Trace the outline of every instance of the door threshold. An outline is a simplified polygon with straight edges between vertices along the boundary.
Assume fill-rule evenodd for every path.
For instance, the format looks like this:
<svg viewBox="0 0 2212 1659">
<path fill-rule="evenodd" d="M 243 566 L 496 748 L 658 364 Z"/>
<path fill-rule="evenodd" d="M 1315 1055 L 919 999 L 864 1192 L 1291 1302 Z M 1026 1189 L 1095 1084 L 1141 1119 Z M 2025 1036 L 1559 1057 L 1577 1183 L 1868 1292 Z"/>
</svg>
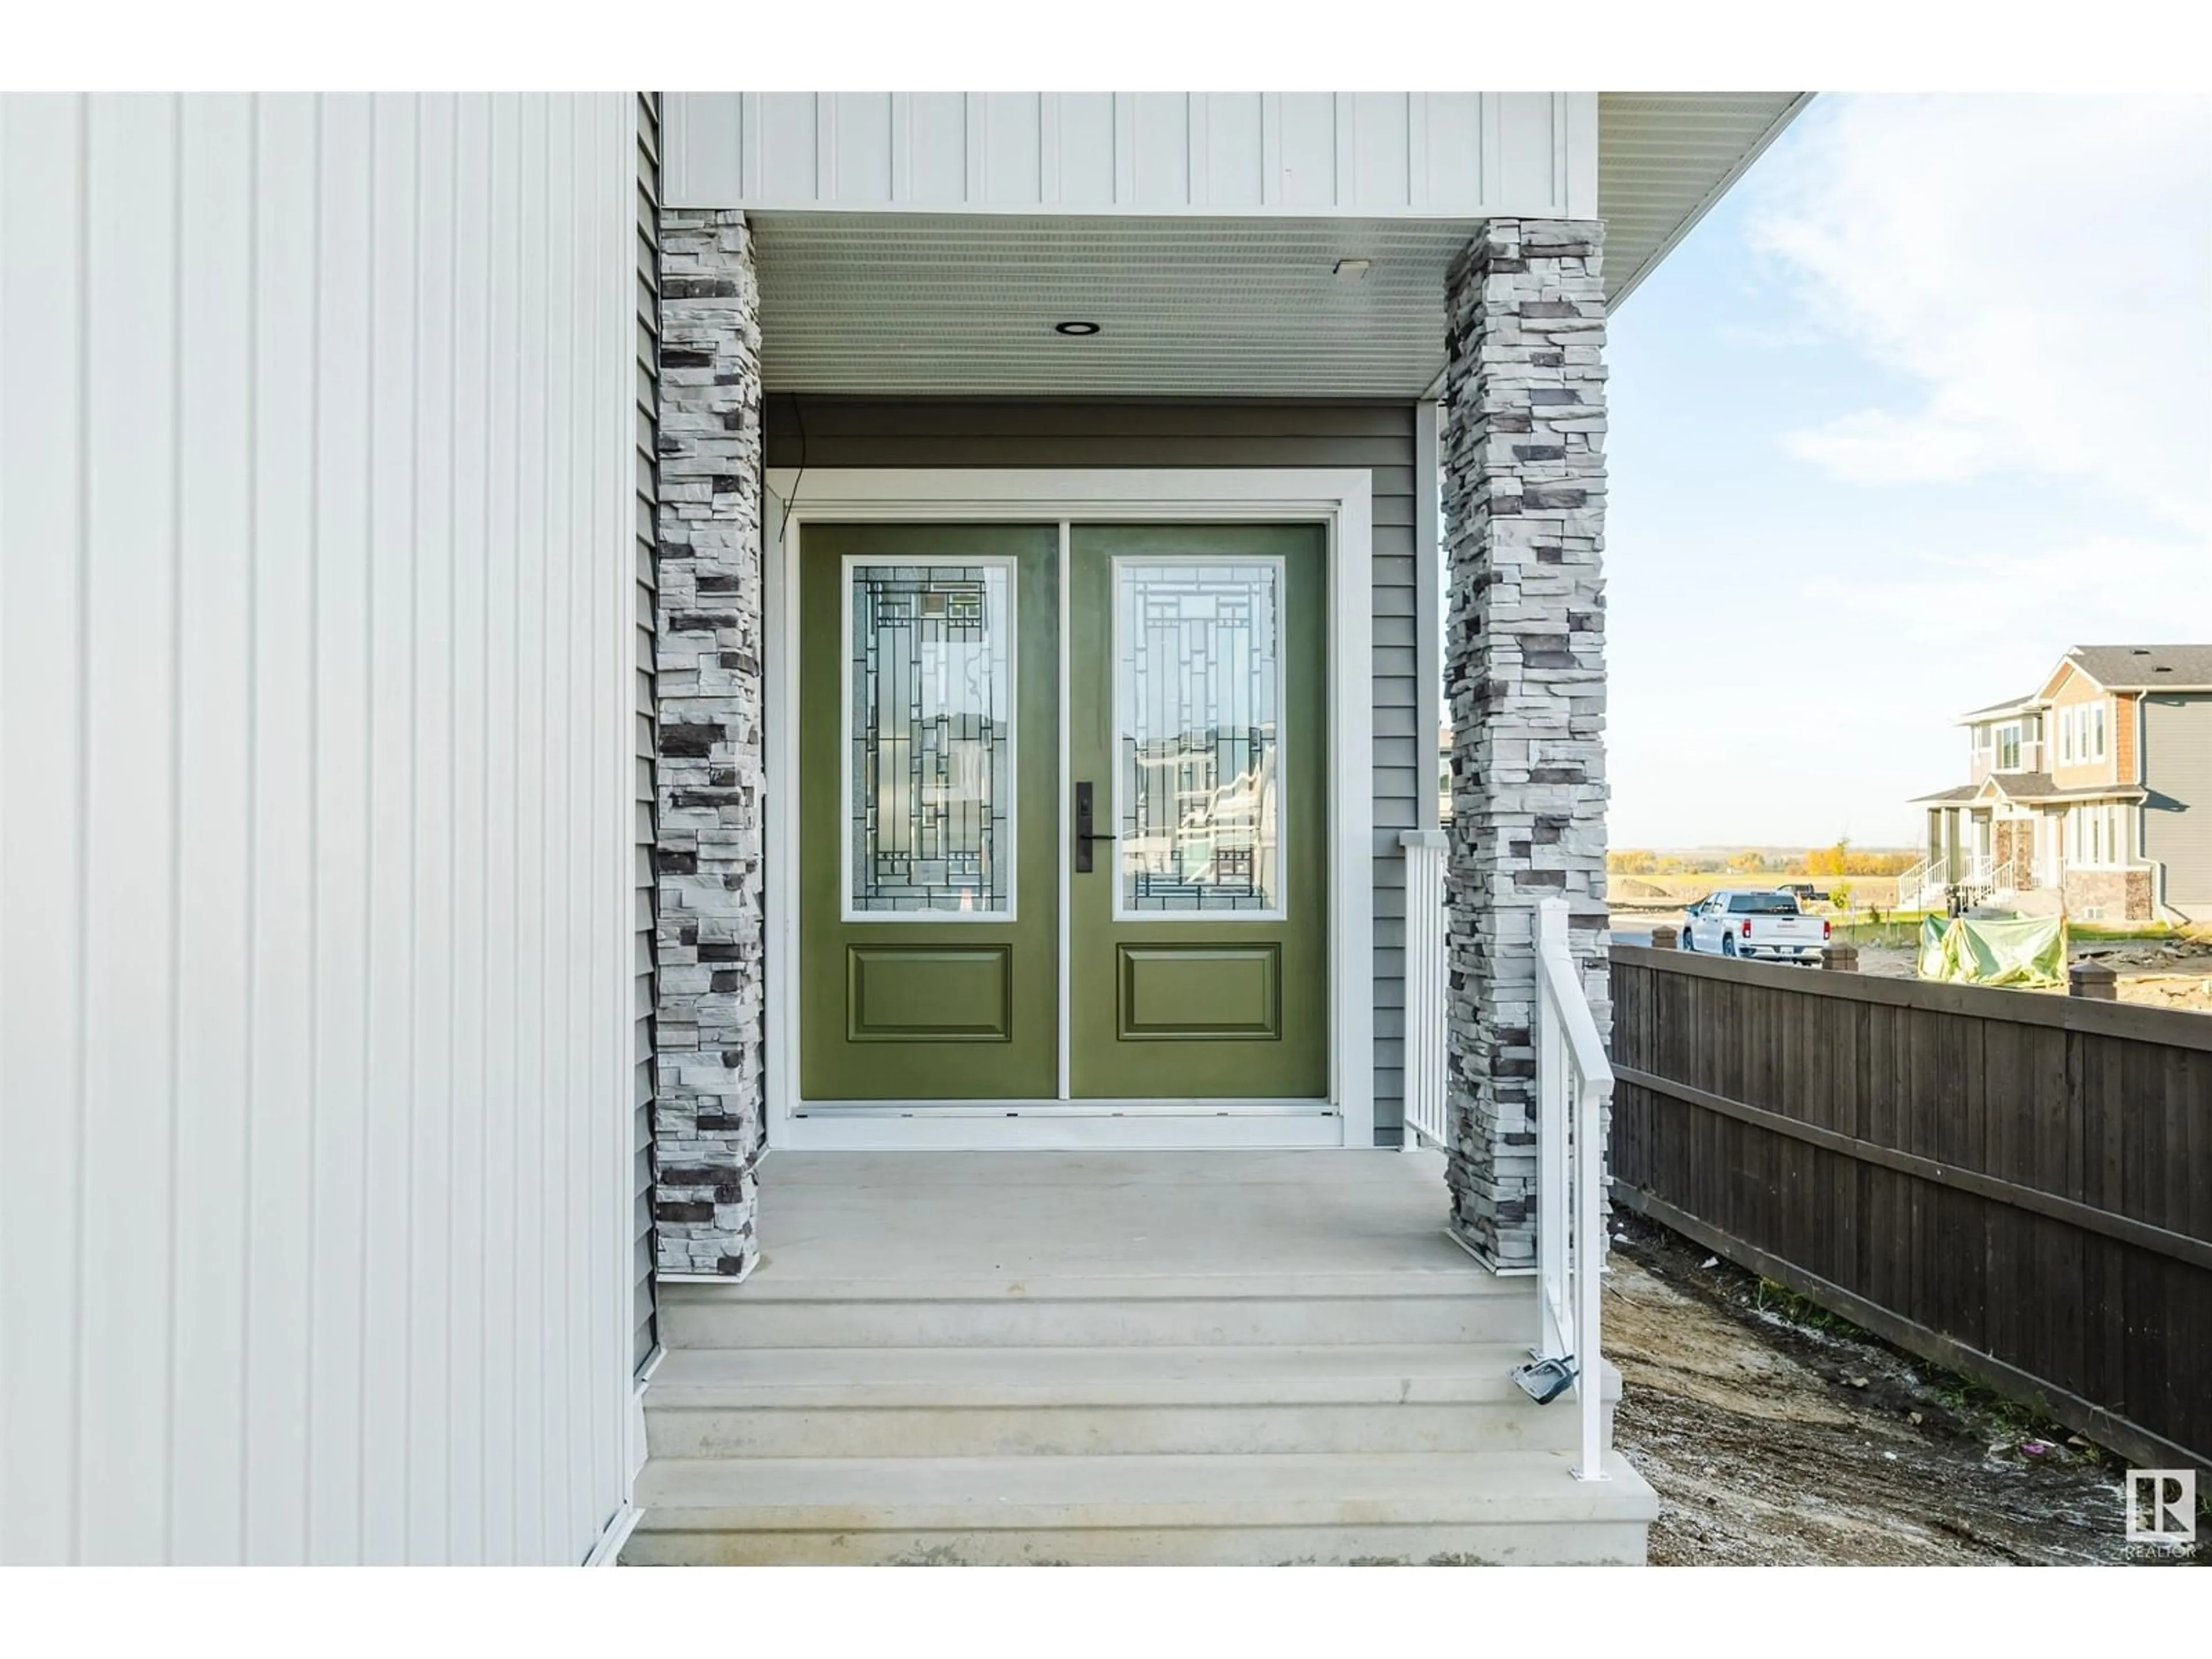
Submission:
<svg viewBox="0 0 2212 1659">
<path fill-rule="evenodd" d="M 1273 1149 L 1340 1148 L 1346 1145 L 1344 1117 L 1323 1103 L 1158 1103 L 1042 1102 L 1014 1103 L 872 1103 L 807 1105 L 779 1127 L 778 1143 L 788 1150 L 1067 1150 Z"/>
<path fill-rule="evenodd" d="M 1325 1100 L 1106 1099 L 1103 1098 L 984 1101 L 875 1101 L 804 1103 L 795 1107 L 793 1116 L 963 1116 L 997 1118 L 1038 1115 L 1060 1116 L 1334 1116 L 1334 1109 Z"/>
</svg>

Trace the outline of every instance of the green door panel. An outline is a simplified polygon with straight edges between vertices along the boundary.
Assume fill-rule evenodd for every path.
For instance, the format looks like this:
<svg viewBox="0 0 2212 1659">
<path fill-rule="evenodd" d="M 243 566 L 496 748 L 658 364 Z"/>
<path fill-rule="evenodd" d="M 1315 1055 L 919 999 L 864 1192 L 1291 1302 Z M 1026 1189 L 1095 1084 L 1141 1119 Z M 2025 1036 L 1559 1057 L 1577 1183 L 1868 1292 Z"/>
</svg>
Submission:
<svg viewBox="0 0 2212 1659">
<path fill-rule="evenodd" d="M 1059 1059 L 1059 526 L 805 524 L 800 547 L 799 866 L 800 1088 L 808 1101 L 1050 1099 L 1057 1094 Z M 1011 731 L 979 715 L 981 640 L 1004 619 L 988 613 L 994 602 L 971 577 L 997 559 L 1012 564 L 1004 585 L 1014 611 Z M 892 562 L 878 607 L 885 668 L 873 681 L 847 660 L 850 561 Z M 961 889 L 970 908 L 1000 909 L 981 894 L 1010 872 L 1012 920 L 979 920 L 939 910 L 848 911 L 844 865 L 849 851 L 857 880 L 896 869 L 870 890 L 878 903 L 888 881 L 915 905 Z M 1004 822 L 971 809 L 984 775 L 1012 801 Z M 860 743 L 847 726 L 848 702 L 868 702 L 884 737 Z M 1010 738 L 1012 757 L 1001 779 L 984 756 Z M 873 764 L 854 782 L 849 820 L 844 786 L 860 764 Z M 853 649 L 864 655 L 864 618 L 854 617 Z"/>
<path fill-rule="evenodd" d="M 848 945 L 848 1037 L 853 1041 L 1012 1040 L 1012 948 L 1005 944 L 942 948 L 913 945 Z"/>
<path fill-rule="evenodd" d="M 1116 950 L 1120 967 L 1118 1036 L 1121 1041 L 1279 1040 L 1281 1035 L 1279 983 L 1280 947 L 1273 943 L 1255 945 L 1120 945 Z"/>
<path fill-rule="evenodd" d="M 1096 843 L 1093 869 L 1070 875 L 1071 1091 L 1081 1098 L 1325 1098 L 1328 1093 L 1326 540 L 1319 525 L 1074 526 L 1071 529 L 1070 787 L 1091 782 L 1097 829 L 1119 839 Z M 1128 721 L 1115 710 L 1116 648 L 1127 635 Z"/>
</svg>

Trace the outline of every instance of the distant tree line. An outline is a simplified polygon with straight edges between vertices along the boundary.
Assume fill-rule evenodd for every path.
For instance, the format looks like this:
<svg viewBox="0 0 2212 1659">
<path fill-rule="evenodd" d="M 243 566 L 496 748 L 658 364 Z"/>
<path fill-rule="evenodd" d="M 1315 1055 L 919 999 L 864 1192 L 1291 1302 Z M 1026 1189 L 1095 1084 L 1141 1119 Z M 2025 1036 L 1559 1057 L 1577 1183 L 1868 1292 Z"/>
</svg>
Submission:
<svg viewBox="0 0 2212 1659">
<path fill-rule="evenodd" d="M 1898 875 L 1915 861 L 1911 852 L 1854 848 L 1844 837 L 1830 846 L 1798 849 L 1774 848 L 1703 849 L 1688 853 L 1660 853 L 1647 849 L 1619 848 L 1607 854 L 1610 872 L 1627 876 L 1663 876 L 1703 874 L 1822 878 Z"/>
</svg>

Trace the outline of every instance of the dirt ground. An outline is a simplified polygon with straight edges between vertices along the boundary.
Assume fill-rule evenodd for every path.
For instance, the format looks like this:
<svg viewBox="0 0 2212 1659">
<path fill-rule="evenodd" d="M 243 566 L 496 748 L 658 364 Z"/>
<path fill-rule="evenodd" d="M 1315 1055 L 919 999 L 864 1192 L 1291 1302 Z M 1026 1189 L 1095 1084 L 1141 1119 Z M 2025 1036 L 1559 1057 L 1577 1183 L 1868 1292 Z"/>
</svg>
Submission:
<svg viewBox="0 0 2212 1659">
<path fill-rule="evenodd" d="M 1638 1217 L 1621 1213 L 1606 1282 L 1604 1346 L 1625 1376 L 1614 1437 L 1662 1498 L 1649 1540 L 1653 1565 L 2212 1564 L 2212 1529 L 2202 1523 L 2193 1551 L 2124 1542 L 2122 1463 L 2063 1428 L 1896 1350 Z"/>
</svg>

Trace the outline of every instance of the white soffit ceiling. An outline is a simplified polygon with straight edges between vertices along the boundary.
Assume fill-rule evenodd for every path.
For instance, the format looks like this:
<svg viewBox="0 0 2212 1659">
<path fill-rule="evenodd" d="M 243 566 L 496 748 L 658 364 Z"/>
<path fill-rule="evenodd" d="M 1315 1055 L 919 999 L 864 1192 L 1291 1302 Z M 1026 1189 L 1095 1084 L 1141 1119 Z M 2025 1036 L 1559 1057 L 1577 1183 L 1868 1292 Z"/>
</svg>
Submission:
<svg viewBox="0 0 2212 1659">
<path fill-rule="evenodd" d="M 1788 125 L 1813 94 L 1800 92 L 1600 94 L 1598 208 L 1607 226 L 1605 267 L 1608 298 L 1617 302 L 1641 281 Z"/>
<path fill-rule="evenodd" d="M 1444 363 L 1443 283 L 1450 261 L 1476 228 L 1477 220 L 1077 216 L 972 213 L 755 212 L 762 296 L 763 377 L 769 391 L 876 397 L 1418 398 L 1433 386 Z M 1601 94 L 1598 204 L 1607 223 L 1606 288 L 1615 302 L 1638 283 L 1782 131 L 1811 94 L 1798 93 Z M 1096 337 L 1061 337 L 1052 325 L 1072 319 L 1098 323 Z M 1346 258 L 1371 261 L 1364 278 L 1348 282 L 1334 272 Z"/>
<path fill-rule="evenodd" d="M 764 379 L 769 390 L 872 396 L 1416 398 L 1436 375 L 1443 361 L 1443 278 L 1474 222 L 1160 218 L 890 214 L 860 216 L 757 214 Z M 1053 331 L 1063 319 L 1097 322 L 1097 336 L 1071 339 Z M 1345 258 L 1372 261 L 1364 278 L 1350 282 L 1334 274 Z"/>
</svg>

